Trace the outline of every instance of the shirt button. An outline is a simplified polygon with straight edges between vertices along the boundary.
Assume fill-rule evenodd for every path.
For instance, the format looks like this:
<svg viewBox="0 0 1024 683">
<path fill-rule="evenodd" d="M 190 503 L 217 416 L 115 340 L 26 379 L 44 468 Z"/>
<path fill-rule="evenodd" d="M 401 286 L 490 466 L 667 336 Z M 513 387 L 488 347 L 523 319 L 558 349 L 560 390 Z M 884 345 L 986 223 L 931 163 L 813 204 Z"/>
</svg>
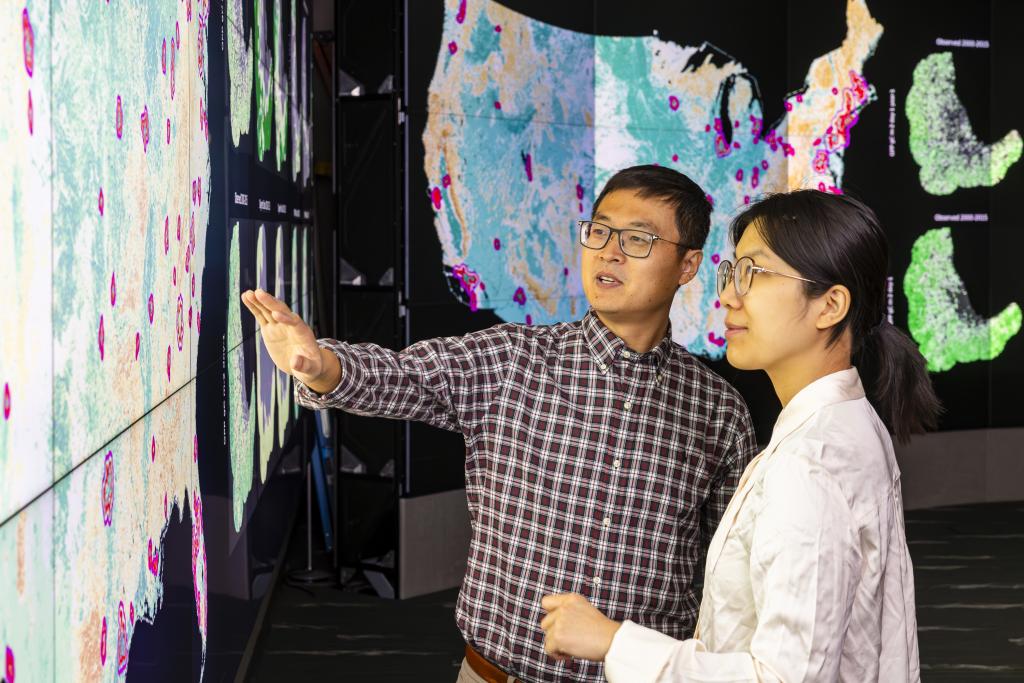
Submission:
<svg viewBox="0 0 1024 683">
<path fill-rule="evenodd" d="M 631 358 L 631 354 L 628 350 L 624 350 L 622 356 L 627 359 Z"/>
<path fill-rule="evenodd" d="M 613 463 L 613 467 L 618 470 L 621 466 L 621 460 L 619 459 L 615 459 Z"/>
<path fill-rule="evenodd" d="M 632 403 L 630 401 L 626 401 L 623 406 L 626 411 L 630 411 L 632 407 Z"/>
<path fill-rule="evenodd" d="M 600 586 L 601 582 L 600 578 L 598 577 L 594 577 L 593 582 L 595 586 Z"/>
<path fill-rule="evenodd" d="M 610 517 L 605 517 L 603 520 L 603 525 L 606 527 L 610 527 L 611 523 L 611 521 Z"/>
<path fill-rule="evenodd" d="M 600 368 L 601 372 L 605 372 L 607 371 L 607 367 L 606 364 L 602 363 L 599 364 L 599 370 Z"/>
</svg>

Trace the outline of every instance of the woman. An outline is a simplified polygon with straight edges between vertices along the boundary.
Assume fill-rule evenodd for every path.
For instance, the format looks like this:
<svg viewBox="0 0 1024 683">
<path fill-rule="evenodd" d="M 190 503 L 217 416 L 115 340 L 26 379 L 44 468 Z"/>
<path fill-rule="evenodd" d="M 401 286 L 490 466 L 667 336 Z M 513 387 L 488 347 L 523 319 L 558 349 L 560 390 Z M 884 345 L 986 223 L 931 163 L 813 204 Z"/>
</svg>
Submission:
<svg viewBox="0 0 1024 683">
<path fill-rule="evenodd" d="M 704 591 L 694 638 L 680 642 L 627 620 L 621 624 L 606 617 L 580 595 L 547 595 L 543 600 L 547 652 L 556 657 L 580 657 L 605 662 L 605 675 L 610 682 L 727 681 L 915 681 L 920 680 L 912 568 L 905 537 L 899 475 L 889 431 L 901 440 L 933 426 L 940 408 L 919 353 L 908 337 L 884 320 L 887 295 L 887 240 L 872 210 L 850 197 L 807 190 L 772 196 L 746 209 L 731 225 L 737 260 L 719 265 L 718 292 L 726 314 L 727 359 L 737 369 L 765 369 L 783 406 L 768 447 L 750 462 L 709 546 Z M 874 380 L 868 403 L 858 369 Z"/>
</svg>

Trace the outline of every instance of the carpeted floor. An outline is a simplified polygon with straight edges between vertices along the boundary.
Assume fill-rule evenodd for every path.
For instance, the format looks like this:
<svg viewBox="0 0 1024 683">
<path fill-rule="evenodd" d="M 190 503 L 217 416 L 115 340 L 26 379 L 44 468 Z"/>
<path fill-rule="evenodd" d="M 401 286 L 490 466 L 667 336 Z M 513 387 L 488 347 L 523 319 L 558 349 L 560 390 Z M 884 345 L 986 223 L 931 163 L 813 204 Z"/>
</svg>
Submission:
<svg viewBox="0 0 1024 683">
<path fill-rule="evenodd" d="M 907 534 L 915 568 L 922 677 L 923 681 L 1024 681 L 1024 506 L 1024 502 L 942 508 L 907 512 Z M 464 644 L 454 622 L 455 589 L 398 603 L 355 591 L 324 587 L 306 591 L 282 585 L 275 592 L 249 671 L 249 681 L 341 681 L 347 683 L 383 683 L 395 681 L 455 682 Z M 301 564 L 305 530 L 297 527 L 293 539 L 294 564 Z"/>
</svg>

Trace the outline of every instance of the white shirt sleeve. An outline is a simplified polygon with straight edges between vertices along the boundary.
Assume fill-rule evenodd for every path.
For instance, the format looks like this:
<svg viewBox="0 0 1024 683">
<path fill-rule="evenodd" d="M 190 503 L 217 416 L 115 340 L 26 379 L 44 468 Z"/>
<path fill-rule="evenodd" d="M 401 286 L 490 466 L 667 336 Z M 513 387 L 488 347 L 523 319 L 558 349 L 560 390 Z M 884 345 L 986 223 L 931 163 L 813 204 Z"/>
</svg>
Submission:
<svg viewBox="0 0 1024 683">
<path fill-rule="evenodd" d="M 617 632 L 605 661 L 605 676 L 610 683 L 756 682 L 836 680 L 838 673 L 842 647 L 852 608 L 853 597 L 861 567 L 856 528 L 844 496 L 829 475 L 795 453 L 777 453 L 781 457 L 764 479 L 763 505 L 758 508 L 750 540 L 749 579 L 758 621 L 749 652 L 711 653 L 700 640 L 678 641 L 627 621 Z"/>
<path fill-rule="evenodd" d="M 751 656 L 746 653 L 708 653 L 701 641 L 694 639 L 679 641 L 651 629 L 640 626 L 630 621 L 625 621 L 616 634 L 605 660 L 605 678 L 610 683 L 673 683 L 685 681 L 703 681 L 720 683 L 759 680 Z"/>
</svg>

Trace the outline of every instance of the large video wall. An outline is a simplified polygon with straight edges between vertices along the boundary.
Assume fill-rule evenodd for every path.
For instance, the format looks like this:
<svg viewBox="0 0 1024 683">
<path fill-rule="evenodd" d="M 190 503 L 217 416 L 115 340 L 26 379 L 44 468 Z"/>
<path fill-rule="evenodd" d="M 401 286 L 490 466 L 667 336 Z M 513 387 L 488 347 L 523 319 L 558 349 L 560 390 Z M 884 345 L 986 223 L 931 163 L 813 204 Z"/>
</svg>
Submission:
<svg viewBox="0 0 1024 683">
<path fill-rule="evenodd" d="M 25 0 L 0 7 L 0 147 L 0 187 L 0 278 L 10 314 L 0 329 L 0 383 L 3 393 L 0 452 L 0 679 L 16 681 L 180 680 L 232 674 L 255 613 L 248 604 L 259 592 L 239 554 L 248 551 L 247 528 L 300 413 L 292 401 L 290 378 L 273 369 L 252 322 L 239 311 L 238 292 L 257 285 L 284 298 L 310 319 L 310 93 L 309 12 L 302 0 L 215 1 Z"/>
<path fill-rule="evenodd" d="M 410 7 L 410 102 L 417 138 L 410 160 L 414 254 L 410 278 L 410 310 L 431 310 L 416 338 L 504 321 L 544 323 L 577 318 L 585 312 L 574 220 L 589 216 L 599 188 L 617 169 L 645 162 L 678 168 L 704 187 L 715 209 L 699 277 L 682 289 L 671 312 L 675 340 L 724 370 L 724 311 L 716 295 L 713 276 L 719 260 L 732 257 L 727 224 L 744 206 L 767 193 L 803 188 L 858 195 L 877 211 L 891 239 L 889 317 L 917 341 L 945 404 L 944 429 L 1024 425 L 1016 388 L 1024 377 L 1024 343 L 1020 335 L 1024 281 L 1017 274 L 1024 228 L 1012 201 L 1024 188 L 1022 97 L 1016 76 L 1024 51 L 1013 29 L 1024 19 L 1020 5 L 1007 0 L 949 3 L 884 3 L 873 0 L 791 0 L 775 10 L 765 3 L 619 3 L 595 0 L 552 4 L 525 0 L 449 0 Z M 459 301 L 464 313 L 450 315 L 451 324 L 441 330 L 441 300 Z"/>
</svg>

